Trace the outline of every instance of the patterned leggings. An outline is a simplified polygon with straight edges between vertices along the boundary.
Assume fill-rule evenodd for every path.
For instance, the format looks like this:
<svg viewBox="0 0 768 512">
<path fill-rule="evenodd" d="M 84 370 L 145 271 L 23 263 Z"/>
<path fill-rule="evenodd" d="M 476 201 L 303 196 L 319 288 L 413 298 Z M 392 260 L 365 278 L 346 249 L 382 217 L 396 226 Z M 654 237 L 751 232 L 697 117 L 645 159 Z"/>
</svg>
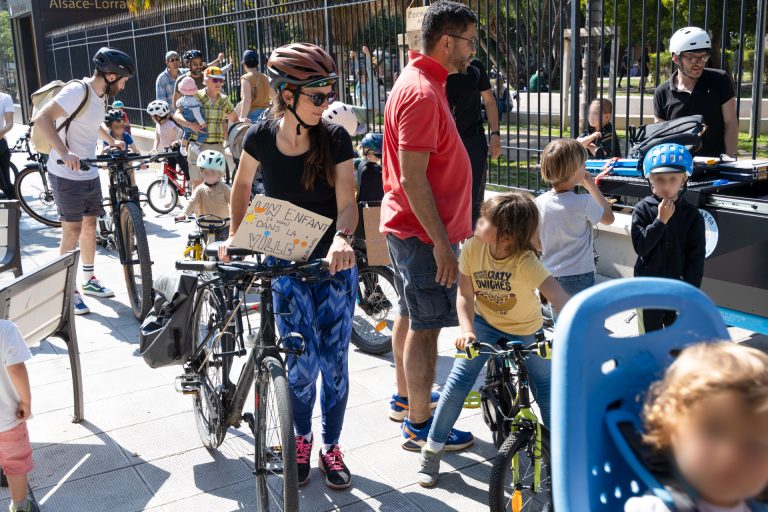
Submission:
<svg viewBox="0 0 768 512">
<path fill-rule="evenodd" d="M 292 402 L 295 431 L 297 435 L 308 435 L 312 430 L 312 414 L 315 401 L 318 375 L 322 373 L 322 384 L 320 396 L 322 416 L 322 436 L 324 444 L 338 444 L 343 422 L 349 392 L 348 351 L 351 336 L 357 284 L 357 268 L 335 274 L 340 278 L 316 283 L 304 283 L 294 278 L 284 277 L 276 280 L 273 287 L 277 329 L 281 336 L 294 331 L 303 335 L 306 345 L 306 351 L 300 356 L 289 354 L 286 359 Z"/>
</svg>

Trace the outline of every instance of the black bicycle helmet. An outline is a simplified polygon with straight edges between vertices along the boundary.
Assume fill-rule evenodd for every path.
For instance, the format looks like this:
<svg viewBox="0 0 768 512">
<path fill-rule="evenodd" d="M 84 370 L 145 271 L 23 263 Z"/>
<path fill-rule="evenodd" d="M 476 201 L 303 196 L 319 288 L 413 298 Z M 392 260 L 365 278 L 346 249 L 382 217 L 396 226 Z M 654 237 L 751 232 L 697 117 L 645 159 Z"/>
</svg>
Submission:
<svg viewBox="0 0 768 512">
<path fill-rule="evenodd" d="M 134 61 L 129 55 L 122 51 L 115 49 L 106 47 L 102 47 L 97 51 L 92 60 L 98 71 L 104 74 L 113 73 L 122 78 L 127 77 L 133 77 L 135 74 L 135 65 Z"/>
<path fill-rule="evenodd" d="M 192 49 L 194 50 L 189 50 L 184 53 L 183 55 L 183 59 L 185 63 L 189 63 L 192 60 L 196 58 L 202 58 L 203 56 L 202 52 L 200 50 Z"/>
<path fill-rule="evenodd" d="M 123 120 L 124 119 L 122 111 L 112 109 L 106 112 L 105 117 L 105 124 L 110 125 L 114 122 Z"/>
</svg>

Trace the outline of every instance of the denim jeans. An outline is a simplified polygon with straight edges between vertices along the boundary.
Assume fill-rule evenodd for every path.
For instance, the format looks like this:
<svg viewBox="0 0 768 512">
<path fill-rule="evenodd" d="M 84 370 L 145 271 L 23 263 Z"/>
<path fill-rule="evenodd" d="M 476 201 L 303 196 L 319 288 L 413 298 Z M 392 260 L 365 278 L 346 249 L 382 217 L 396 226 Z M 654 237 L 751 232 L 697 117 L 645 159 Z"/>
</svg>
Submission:
<svg viewBox="0 0 768 512">
<path fill-rule="evenodd" d="M 555 278 L 566 293 L 570 295 L 571 297 L 588 288 L 594 286 L 595 282 L 595 273 L 592 272 L 582 274 L 569 276 L 563 276 Z M 553 314 L 553 320 L 557 319 L 559 312 L 550 303 L 550 307 Z"/>
<path fill-rule="evenodd" d="M 490 355 L 482 354 L 472 359 L 455 359 L 451 373 L 447 379 L 430 429 L 429 438 L 433 443 L 440 444 L 447 443 L 450 433 L 460 414 L 466 397 L 473 387 Z M 535 355 L 526 357 L 526 366 L 528 370 L 533 395 L 540 408 L 543 422 L 549 424 L 550 411 L 551 365 L 549 361 L 542 359 Z M 480 316 L 476 314 L 474 322 L 475 333 L 479 340 L 491 344 L 502 338 L 511 341 L 520 341 L 524 344 L 534 343 L 534 335 L 511 335 L 496 329 Z"/>
<path fill-rule="evenodd" d="M 260 109 L 256 109 L 248 113 L 248 117 L 251 122 L 255 124 L 259 121 L 262 115 L 267 109 L 266 108 L 262 108 Z"/>
</svg>

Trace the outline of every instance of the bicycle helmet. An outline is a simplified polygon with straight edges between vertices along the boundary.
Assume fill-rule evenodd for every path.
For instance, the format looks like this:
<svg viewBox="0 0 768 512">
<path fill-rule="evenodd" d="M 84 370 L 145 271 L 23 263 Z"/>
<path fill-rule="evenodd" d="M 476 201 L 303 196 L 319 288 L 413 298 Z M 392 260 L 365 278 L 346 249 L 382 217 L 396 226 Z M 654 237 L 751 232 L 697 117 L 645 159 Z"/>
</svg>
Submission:
<svg viewBox="0 0 768 512">
<path fill-rule="evenodd" d="M 647 179 L 651 174 L 672 173 L 685 173 L 690 177 L 693 171 L 693 158 L 691 154 L 684 146 L 674 143 L 668 143 L 659 145 L 654 147 L 645 155 L 643 163 L 643 174 Z"/>
<path fill-rule="evenodd" d="M 383 135 L 379 133 L 367 133 L 360 143 L 360 145 L 362 148 L 371 150 L 376 156 L 381 157 L 382 153 L 383 139 Z"/>
<path fill-rule="evenodd" d="M 356 134 L 358 123 L 357 118 L 351 107 L 339 101 L 334 101 L 323 114 L 323 118 L 329 123 L 342 126 L 349 134 L 353 138 Z"/>
<path fill-rule="evenodd" d="M 135 65 L 134 61 L 129 55 L 122 51 L 106 47 L 102 47 L 97 51 L 92 60 L 93 63 L 99 72 L 103 74 L 113 73 L 118 75 L 120 78 L 133 77 L 135 73 Z"/>
<path fill-rule="evenodd" d="M 114 109 L 120 109 L 125 108 L 123 102 L 119 100 L 117 100 L 113 102 L 112 107 Z"/>
<path fill-rule="evenodd" d="M 223 154 L 214 150 L 205 150 L 198 156 L 196 164 L 199 169 L 206 169 L 215 170 L 223 174 L 225 172 L 226 162 Z"/>
<path fill-rule="evenodd" d="M 155 100 L 150 103 L 147 108 L 147 112 L 150 116 L 154 116 L 163 117 L 170 113 L 170 108 L 167 102 L 163 100 Z"/>
<path fill-rule="evenodd" d="M 184 53 L 183 56 L 183 62 L 188 63 L 192 60 L 196 58 L 202 58 L 203 56 L 202 52 L 198 50 L 194 49 L 193 50 L 189 50 Z"/>
<path fill-rule="evenodd" d="M 318 87 L 334 83 L 339 79 L 336 70 L 336 65 L 332 57 L 323 49 L 315 45 L 307 43 L 293 43 L 278 48 L 273 51 L 267 63 L 267 72 L 272 87 L 276 89 L 281 90 L 290 84 L 298 87 L 311 85 Z"/>
<path fill-rule="evenodd" d="M 124 118 L 123 114 L 121 111 L 113 109 L 106 112 L 104 120 L 105 124 L 109 127 L 113 122 L 122 121 Z"/>
<path fill-rule="evenodd" d="M 691 51 L 711 50 L 711 40 L 709 34 L 704 30 L 698 27 L 689 26 L 680 29 L 675 32 L 670 39 L 669 45 L 669 49 L 671 53 L 680 55 L 682 52 Z"/>
</svg>

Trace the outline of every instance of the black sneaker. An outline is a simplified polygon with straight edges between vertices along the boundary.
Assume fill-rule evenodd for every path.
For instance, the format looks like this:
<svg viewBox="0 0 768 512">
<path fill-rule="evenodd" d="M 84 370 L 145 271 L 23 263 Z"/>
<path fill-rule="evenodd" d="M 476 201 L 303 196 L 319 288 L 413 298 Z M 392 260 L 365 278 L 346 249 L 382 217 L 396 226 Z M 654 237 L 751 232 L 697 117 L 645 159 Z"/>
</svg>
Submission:
<svg viewBox="0 0 768 512">
<path fill-rule="evenodd" d="M 343 456 L 338 445 L 334 445 L 331 450 L 325 453 L 320 449 L 318 465 L 320 471 L 324 473 L 327 486 L 337 490 L 348 488 L 351 484 L 351 475 L 343 460 Z"/>
<path fill-rule="evenodd" d="M 309 479 L 309 477 L 311 466 L 310 460 L 313 441 L 308 441 L 302 436 L 295 436 L 296 452 L 296 456 L 298 472 L 298 482 L 300 486 L 306 484 Z"/>
</svg>

